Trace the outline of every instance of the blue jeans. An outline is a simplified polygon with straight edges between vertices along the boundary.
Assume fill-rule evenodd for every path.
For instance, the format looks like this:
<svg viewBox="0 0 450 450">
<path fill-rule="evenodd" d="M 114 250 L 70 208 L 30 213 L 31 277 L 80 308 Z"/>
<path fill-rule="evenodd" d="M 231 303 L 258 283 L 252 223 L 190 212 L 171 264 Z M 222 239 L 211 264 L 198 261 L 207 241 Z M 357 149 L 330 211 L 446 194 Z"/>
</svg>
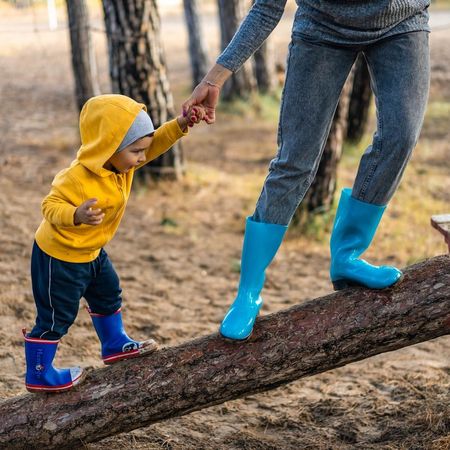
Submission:
<svg viewBox="0 0 450 450">
<path fill-rule="evenodd" d="M 396 35 L 364 46 L 337 46 L 309 40 L 294 33 L 289 48 L 285 85 L 283 90 L 278 133 L 278 155 L 270 162 L 269 171 L 253 216 L 254 221 L 284 225 L 288 224 L 311 184 L 315 176 L 344 83 L 358 54 L 363 52 L 369 67 L 372 89 L 375 95 L 377 112 L 377 127 L 372 143 L 362 156 L 351 195 L 359 200 L 377 205 L 386 205 L 397 188 L 404 170 L 418 139 L 427 102 L 429 86 L 429 62 L 428 33 L 420 31 Z"/>
<path fill-rule="evenodd" d="M 41 250 L 35 242 L 32 250 L 31 266 L 32 288 L 37 310 L 36 324 L 28 336 L 56 340 L 65 335 L 77 316 L 80 298 L 85 297 L 92 312 L 104 315 L 111 315 L 120 308 L 122 303 L 121 290 L 118 276 L 106 252 L 102 249 L 98 257 L 93 261 L 86 263 L 74 263 L 62 261 L 52 257 Z"/>
</svg>

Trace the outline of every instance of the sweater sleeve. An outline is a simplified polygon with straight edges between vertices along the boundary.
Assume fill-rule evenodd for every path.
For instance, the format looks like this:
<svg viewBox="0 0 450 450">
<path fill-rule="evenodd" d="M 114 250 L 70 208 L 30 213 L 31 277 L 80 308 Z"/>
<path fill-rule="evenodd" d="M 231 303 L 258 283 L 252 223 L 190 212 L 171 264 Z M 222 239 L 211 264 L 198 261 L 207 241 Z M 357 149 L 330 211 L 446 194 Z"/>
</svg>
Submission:
<svg viewBox="0 0 450 450">
<path fill-rule="evenodd" d="M 279 22 L 284 11 L 287 0 L 256 0 L 254 4 L 236 32 L 232 40 L 218 58 L 216 62 L 221 65 L 235 73 L 244 63 L 264 42 Z"/>
<path fill-rule="evenodd" d="M 178 139 L 188 134 L 188 132 L 183 132 L 178 124 L 177 119 L 170 120 L 162 125 L 156 130 L 151 144 L 146 151 L 146 161 L 138 166 L 137 165 L 137 170 L 149 162 L 155 159 L 173 146 Z"/>
<path fill-rule="evenodd" d="M 82 197 L 78 183 L 65 171 L 58 173 L 52 183 L 51 191 L 43 200 L 41 206 L 42 214 L 47 221 L 54 225 L 64 227 L 74 226 L 74 214 L 77 208 L 78 200 L 82 201 Z"/>
</svg>

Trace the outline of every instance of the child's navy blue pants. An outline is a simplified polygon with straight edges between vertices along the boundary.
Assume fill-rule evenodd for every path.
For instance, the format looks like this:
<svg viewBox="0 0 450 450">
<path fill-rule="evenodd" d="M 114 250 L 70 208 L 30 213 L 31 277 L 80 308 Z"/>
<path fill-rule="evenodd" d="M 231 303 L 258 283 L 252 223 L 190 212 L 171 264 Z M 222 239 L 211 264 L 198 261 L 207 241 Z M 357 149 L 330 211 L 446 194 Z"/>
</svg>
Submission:
<svg viewBox="0 0 450 450">
<path fill-rule="evenodd" d="M 73 263 L 60 260 L 50 256 L 41 250 L 35 242 L 32 250 L 31 266 L 32 288 L 37 310 L 36 324 L 28 336 L 56 340 L 65 335 L 77 316 L 81 297 L 85 298 L 92 312 L 104 315 L 110 315 L 117 311 L 121 306 L 122 301 L 120 284 L 118 276 L 106 252 L 102 248 L 98 257 L 93 261 L 86 263 Z"/>
</svg>

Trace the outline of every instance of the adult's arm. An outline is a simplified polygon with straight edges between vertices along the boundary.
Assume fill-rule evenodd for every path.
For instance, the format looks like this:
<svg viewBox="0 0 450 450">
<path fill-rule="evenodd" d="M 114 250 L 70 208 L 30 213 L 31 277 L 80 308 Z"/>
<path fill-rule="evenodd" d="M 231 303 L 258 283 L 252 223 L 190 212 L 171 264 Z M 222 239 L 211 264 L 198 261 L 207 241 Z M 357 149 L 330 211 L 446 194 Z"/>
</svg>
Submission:
<svg viewBox="0 0 450 450">
<path fill-rule="evenodd" d="M 254 4 L 238 29 L 231 41 L 218 58 L 216 62 L 232 72 L 236 72 L 245 62 L 264 42 L 279 22 L 285 9 L 286 0 L 256 0 Z"/>
<path fill-rule="evenodd" d="M 279 22 L 284 11 L 286 0 L 256 0 L 256 1 L 242 23 L 231 41 L 222 53 L 218 58 L 216 63 L 208 72 L 200 83 L 196 87 L 188 100 L 182 104 L 184 114 L 188 111 L 190 107 L 201 103 L 205 109 L 205 120 L 209 125 L 215 121 L 215 109 L 217 105 L 221 88 L 227 79 L 242 66 L 247 59 L 261 46 Z"/>
</svg>

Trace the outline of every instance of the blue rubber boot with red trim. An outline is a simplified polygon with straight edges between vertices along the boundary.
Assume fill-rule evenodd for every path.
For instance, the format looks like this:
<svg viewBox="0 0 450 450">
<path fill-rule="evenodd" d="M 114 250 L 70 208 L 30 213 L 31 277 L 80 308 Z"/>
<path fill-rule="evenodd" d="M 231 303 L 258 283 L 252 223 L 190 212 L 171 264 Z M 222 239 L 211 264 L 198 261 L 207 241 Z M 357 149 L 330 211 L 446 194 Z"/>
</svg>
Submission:
<svg viewBox="0 0 450 450">
<path fill-rule="evenodd" d="M 101 351 L 102 359 L 105 364 L 112 364 L 121 360 L 134 358 L 150 352 L 155 351 L 158 347 L 155 341 L 152 339 L 140 342 L 132 339 L 127 335 L 123 327 L 122 314 L 120 309 L 111 315 L 103 315 L 95 313 L 88 309 L 88 311 L 91 316 L 97 334 L 101 342 Z"/>
<path fill-rule="evenodd" d="M 26 389 L 30 392 L 64 392 L 70 389 L 81 381 L 83 376 L 83 370 L 79 367 L 75 367 L 59 369 L 55 368 L 52 363 L 56 353 L 59 340 L 48 340 L 28 337 L 25 330 L 23 330 L 25 342 L 26 368 L 26 375 L 25 379 Z"/>
</svg>

